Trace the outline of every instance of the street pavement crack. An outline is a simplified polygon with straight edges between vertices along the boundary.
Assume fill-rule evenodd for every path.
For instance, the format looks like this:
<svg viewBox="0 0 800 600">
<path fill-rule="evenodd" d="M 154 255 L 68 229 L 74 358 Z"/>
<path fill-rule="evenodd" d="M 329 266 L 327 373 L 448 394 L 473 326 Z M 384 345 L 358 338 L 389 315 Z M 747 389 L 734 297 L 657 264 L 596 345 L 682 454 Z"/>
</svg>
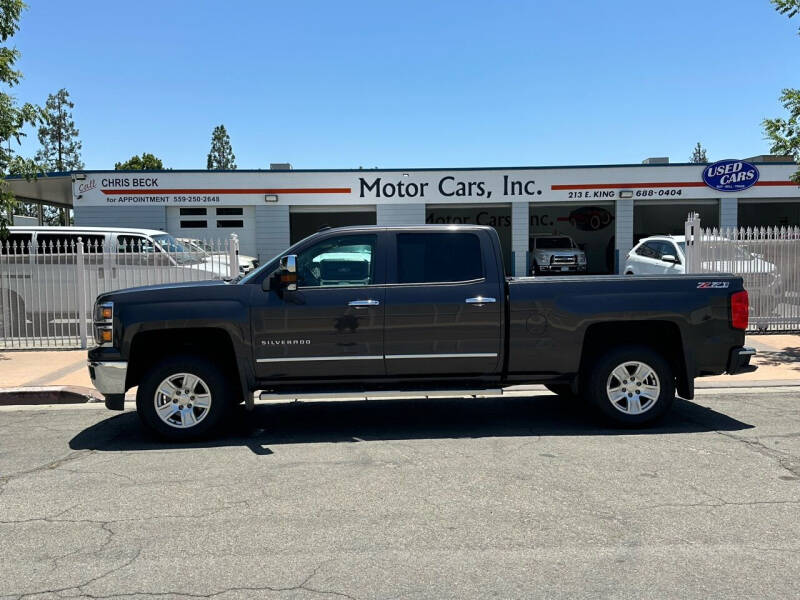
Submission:
<svg viewBox="0 0 800 600">
<path fill-rule="evenodd" d="M 69 453 L 59 458 L 39 466 L 29 469 L 0 476 L 0 484 L 4 485 L 9 481 L 16 478 L 35 473 L 48 470 L 54 470 L 65 464 L 75 461 L 85 456 L 95 453 L 95 450 L 78 450 Z"/>
<path fill-rule="evenodd" d="M 790 473 L 793 477 L 800 477 L 800 458 L 788 452 L 771 448 L 767 446 L 757 439 L 750 439 L 738 436 L 728 432 L 716 430 L 715 433 L 744 444 L 750 449 L 762 455 L 770 458 L 776 461 L 779 466 Z"/>
</svg>

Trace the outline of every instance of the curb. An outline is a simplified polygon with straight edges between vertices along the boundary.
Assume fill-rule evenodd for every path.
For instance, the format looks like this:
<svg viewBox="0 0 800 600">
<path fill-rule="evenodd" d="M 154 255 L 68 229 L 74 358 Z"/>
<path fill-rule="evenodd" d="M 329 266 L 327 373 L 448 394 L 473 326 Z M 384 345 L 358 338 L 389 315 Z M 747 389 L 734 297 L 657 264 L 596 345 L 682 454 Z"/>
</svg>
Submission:
<svg viewBox="0 0 800 600">
<path fill-rule="evenodd" d="M 738 388 L 757 388 L 780 387 L 800 387 L 800 379 L 770 380 L 765 380 L 761 381 L 757 380 L 738 381 L 734 380 L 728 381 L 702 381 L 701 377 L 700 379 L 696 380 L 695 389 L 715 389 Z"/>
<path fill-rule="evenodd" d="M 0 389 L 0 406 L 27 405 L 74 404 L 82 404 L 100 402 L 104 402 L 104 398 L 95 389 L 79 386 L 41 386 L 39 387 L 28 387 L 4 388 Z"/>
</svg>

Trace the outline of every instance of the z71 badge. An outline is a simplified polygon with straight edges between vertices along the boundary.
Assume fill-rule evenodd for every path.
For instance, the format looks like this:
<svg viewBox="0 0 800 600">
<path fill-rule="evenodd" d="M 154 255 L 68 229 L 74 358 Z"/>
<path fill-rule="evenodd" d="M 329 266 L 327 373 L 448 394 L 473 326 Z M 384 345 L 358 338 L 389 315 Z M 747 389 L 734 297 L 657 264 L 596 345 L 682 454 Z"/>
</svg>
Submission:
<svg viewBox="0 0 800 600">
<path fill-rule="evenodd" d="M 704 282 L 698 282 L 697 289 L 716 288 L 729 288 L 729 282 L 725 281 L 706 281 Z"/>
</svg>

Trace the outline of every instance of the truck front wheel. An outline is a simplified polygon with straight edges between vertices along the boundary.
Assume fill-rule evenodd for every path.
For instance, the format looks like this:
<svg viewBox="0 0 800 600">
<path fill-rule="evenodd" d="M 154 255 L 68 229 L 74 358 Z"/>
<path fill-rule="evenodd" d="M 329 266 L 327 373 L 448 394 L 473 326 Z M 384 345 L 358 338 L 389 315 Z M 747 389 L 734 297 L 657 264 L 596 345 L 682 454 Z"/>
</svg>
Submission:
<svg viewBox="0 0 800 600">
<path fill-rule="evenodd" d="M 219 426 L 235 396 L 235 388 L 227 374 L 204 356 L 180 355 L 167 358 L 152 365 L 142 377 L 137 392 L 137 411 L 143 423 L 160 437 L 172 441 L 186 441 L 206 436 Z"/>
<path fill-rule="evenodd" d="M 661 418 L 670 408 L 674 400 L 675 392 L 675 382 L 669 364 L 657 351 L 645 346 L 625 346 L 611 350 L 598 358 L 589 375 L 585 391 L 591 404 L 608 420 L 617 425 L 630 426 L 641 426 L 650 424 Z"/>
</svg>

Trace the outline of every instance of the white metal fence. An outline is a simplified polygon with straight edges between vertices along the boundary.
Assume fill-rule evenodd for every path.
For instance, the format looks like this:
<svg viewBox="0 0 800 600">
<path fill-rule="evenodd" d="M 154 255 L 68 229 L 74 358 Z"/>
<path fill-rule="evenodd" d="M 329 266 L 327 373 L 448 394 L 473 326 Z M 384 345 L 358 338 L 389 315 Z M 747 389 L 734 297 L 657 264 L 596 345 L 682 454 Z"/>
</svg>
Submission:
<svg viewBox="0 0 800 600">
<path fill-rule="evenodd" d="M 91 343 L 91 312 L 96 296 L 105 292 L 146 285 L 216 279 L 231 279 L 239 276 L 238 241 L 236 235 L 224 240 L 207 240 L 166 245 L 145 241 L 117 242 L 112 249 L 106 245 L 102 236 L 70 236 L 61 232 L 46 236 L 38 236 L 36 242 L 12 240 L 0 241 L 0 349 L 88 347 Z"/>
<path fill-rule="evenodd" d="M 786 227 L 702 229 L 698 214 L 690 214 L 686 224 L 686 273 L 699 273 L 729 272 L 742 276 L 750 301 L 749 328 L 754 332 L 788 333 L 800 331 L 800 227 Z"/>
</svg>

